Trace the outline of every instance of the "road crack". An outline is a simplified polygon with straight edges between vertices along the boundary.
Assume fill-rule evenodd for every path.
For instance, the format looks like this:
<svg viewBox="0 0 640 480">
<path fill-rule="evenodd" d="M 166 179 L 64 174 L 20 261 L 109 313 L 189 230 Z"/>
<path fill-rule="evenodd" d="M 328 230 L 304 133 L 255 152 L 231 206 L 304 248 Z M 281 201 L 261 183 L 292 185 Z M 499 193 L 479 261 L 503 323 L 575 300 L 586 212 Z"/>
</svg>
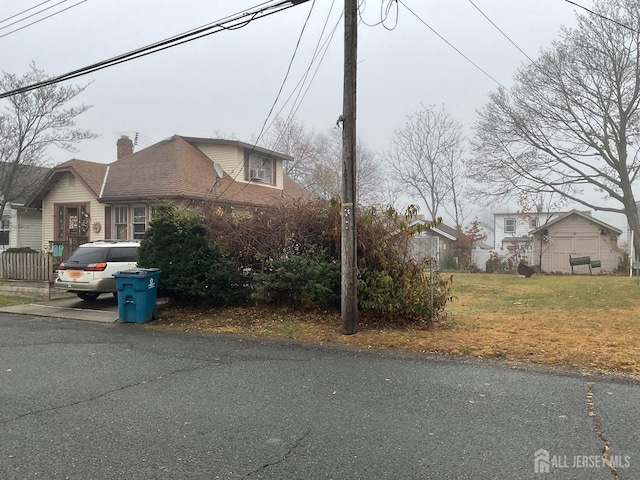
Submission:
<svg viewBox="0 0 640 480">
<path fill-rule="evenodd" d="M 587 411 L 589 416 L 593 419 L 596 435 L 604 444 L 601 454 L 604 462 L 609 469 L 615 480 L 622 480 L 616 468 L 609 455 L 613 443 L 604 436 L 602 428 L 602 424 L 595 411 L 594 396 L 593 386 L 594 388 L 596 382 L 588 382 L 587 385 L 588 391 L 586 397 Z"/>
<path fill-rule="evenodd" d="M 118 387 L 107 391 L 102 392 L 91 397 L 64 404 L 38 410 L 29 411 L 9 419 L 0 421 L 0 425 L 5 425 L 29 416 L 41 414 L 63 409 L 90 402 L 124 390 L 157 381 L 171 375 L 198 370 L 203 366 L 198 366 L 196 367 L 192 367 L 179 369 L 159 375 L 153 378 L 136 382 Z"/>
<path fill-rule="evenodd" d="M 289 456 L 311 432 L 311 428 L 309 428 L 304 434 L 300 436 L 288 450 L 278 459 L 274 461 L 265 464 L 252 471 L 248 472 L 243 478 L 247 478 L 254 474 L 259 472 L 265 469 L 279 464 L 285 461 Z"/>
</svg>

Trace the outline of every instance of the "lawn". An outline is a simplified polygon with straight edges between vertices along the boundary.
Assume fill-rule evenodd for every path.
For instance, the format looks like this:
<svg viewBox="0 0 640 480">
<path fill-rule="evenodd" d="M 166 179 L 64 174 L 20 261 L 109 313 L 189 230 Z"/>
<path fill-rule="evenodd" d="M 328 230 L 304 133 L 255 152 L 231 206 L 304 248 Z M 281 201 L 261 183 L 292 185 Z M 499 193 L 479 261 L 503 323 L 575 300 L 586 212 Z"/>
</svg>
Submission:
<svg viewBox="0 0 640 480">
<path fill-rule="evenodd" d="M 470 274 L 454 273 L 453 292 L 454 298 L 447 310 L 447 318 L 430 331 L 413 328 L 389 328 L 361 322 L 359 334 L 348 336 L 340 334 L 340 315 L 319 314 L 239 308 L 207 311 L 166 308 L 161 312 L 161 319 L 147 328 L 167 328 L 195 332 L 228 333 L 258 337 L 286 338 L 323 344 L 346 344 L 368 349 L 404 349 L 418 352 L 490 358 L 576 368 L 586 371 L 607 371 L 640 377 L 640 287 L 634 278 L 615 276 L 534 276 L 528 279 L 512 275 Z"/>
</svg>

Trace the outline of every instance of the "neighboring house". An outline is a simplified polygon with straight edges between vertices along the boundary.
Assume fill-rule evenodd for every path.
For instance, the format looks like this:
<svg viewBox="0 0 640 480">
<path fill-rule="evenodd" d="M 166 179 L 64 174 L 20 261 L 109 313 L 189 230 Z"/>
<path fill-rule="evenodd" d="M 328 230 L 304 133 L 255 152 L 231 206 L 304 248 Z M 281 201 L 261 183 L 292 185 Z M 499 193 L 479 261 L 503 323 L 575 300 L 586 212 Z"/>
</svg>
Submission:
<svg viewBox="0 0 640 480">
<path fill-rule="evenodd" d="M 572 210 L 549 220 L 547 223 L 531 231 L 534 265 L 540 264 L 542 272 L 555 273 L 571 273 L 569 257 L 584 257 L 588 256 L 593 260 L 599 260 L 601 264 L 601 273 L 614 272 L 622 260 L 622 254 L 618 248 L 617 243 L 618 237 L 622 231 L 595 218 L 584 212 Z M 584 273 L 589 271 L 587 266 L 573 268 L 578 273 Z"/>
<path fill-rule="evenodd" d="M 453 245 L 457 238 L 457 230 L 442 223 L 418 234 L 412 239 L 410 246 L 409 255 L 413 258 L 419 260 L 426 258 L 435 258 L 439 268 L 443 268 L 452 267 L 457 264 L 457 260 L 453 256 Z M 414 226 L 418 224 L 427 225 L 431 222 L 422 218 L 422 215 L 409 223 L 409 226 Z"/>
<path fill-rule="evenodd" d="M 293 160 L 289 156 L 238 141 L 187 137 L 176 135 L 133 154 L 133 142 L 124 135 L 117 142 L 117 160 L 110 165 L 74 159 L 54 167 L 28 202 L 30 208 L 41 208 L 43 213 L 41 243 L 45 248 L 64 247 L 64 258 L 77 246 L 85 242 L 106 239 L 141 239 L 148 228 L 154 209 L 164 201 L 175 201 L 191 204 L 212 203 L 228 213 L 273 207 L 287 201 L 307 196 L 308 192 L 283 173 L 283 162 Z"/>
<path fill-rule="evenodd" d="M 568 212 L 545 212 L 541 210 L 534 212 L 513 212 L 494 213 L 494 221 L 492 237 L 494 250 L 498 256 L 503 258 L 508 257 L 516 261 L 523 260 L 530 265 L 536 265 L 537 261 L 533 254 L 532 238 L 531 232 L 555 219 L 565 215 Z M 589 212 L 581 212 L 589 216 Z"/>
<path fill-rule="evenodd" d="M 41 211 L 36 208 L 26 208 L 25 202 L 49 171 L 50 168 L 25 165 L 21 165 L 12 189 L 11 200 L 6 203 L 0 222 L 0 251 L 4 251 L 10 248 L 30 247 L 37 251 L 42 249 L 42 218 Z M 0 172 L 5 173 L 5 166 L 10 169 L 10 164 L 3 164 Z"/>
<path fill-rule="evenodd" d="M 532 253 L 530 231 L 535 229 L 544 224 L 551 218 L 559 214 L 551 212 L 504 212 L 502 213 L 494 213 L 493 238 L 493 247 L 495 252 L 501 257 L 506 257 L 516 255 L 521 259 L 531 264 L 533 260 Z"/>
</svg>

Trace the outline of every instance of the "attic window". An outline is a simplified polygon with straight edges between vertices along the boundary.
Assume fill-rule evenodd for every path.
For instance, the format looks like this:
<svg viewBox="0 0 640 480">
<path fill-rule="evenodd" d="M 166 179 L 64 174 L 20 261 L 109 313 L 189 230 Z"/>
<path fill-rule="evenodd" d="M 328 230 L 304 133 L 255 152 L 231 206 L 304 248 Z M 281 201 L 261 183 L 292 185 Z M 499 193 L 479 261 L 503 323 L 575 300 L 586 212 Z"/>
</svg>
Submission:
<svg viewBox="0 0 640 480">
<path fill-rule="evenodd" d="M 248 180 L 255 181 L 255 180 L 268 183 L 274 183 L 274 178 L 273 174 L 274 170 L 274 162 L 272 158 L 265 157 L 255 154 L 250 154 L 248 163 L 249 171 L 249 176 Z"/>
</svg>

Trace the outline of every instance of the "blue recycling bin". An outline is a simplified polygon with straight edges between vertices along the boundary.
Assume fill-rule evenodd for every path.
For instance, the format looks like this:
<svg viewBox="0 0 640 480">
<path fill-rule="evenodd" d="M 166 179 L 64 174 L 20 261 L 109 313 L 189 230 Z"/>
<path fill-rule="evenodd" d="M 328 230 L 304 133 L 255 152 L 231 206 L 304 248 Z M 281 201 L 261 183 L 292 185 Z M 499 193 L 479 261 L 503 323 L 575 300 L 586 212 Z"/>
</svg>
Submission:
<svg viewBox="0 0 640 480">
<path fill-rule="evenodd" d="M 116 280 L 116 286 L 118 293 L 118 301 L 119 321 L 122 323 L 145 323 L 151 321 L 154 317 L 154 311 L 156 306 L 157 290 L 158 281 L 161 271 L 157 268 L 136 268 L 112 274 Z"/>
</svg>

